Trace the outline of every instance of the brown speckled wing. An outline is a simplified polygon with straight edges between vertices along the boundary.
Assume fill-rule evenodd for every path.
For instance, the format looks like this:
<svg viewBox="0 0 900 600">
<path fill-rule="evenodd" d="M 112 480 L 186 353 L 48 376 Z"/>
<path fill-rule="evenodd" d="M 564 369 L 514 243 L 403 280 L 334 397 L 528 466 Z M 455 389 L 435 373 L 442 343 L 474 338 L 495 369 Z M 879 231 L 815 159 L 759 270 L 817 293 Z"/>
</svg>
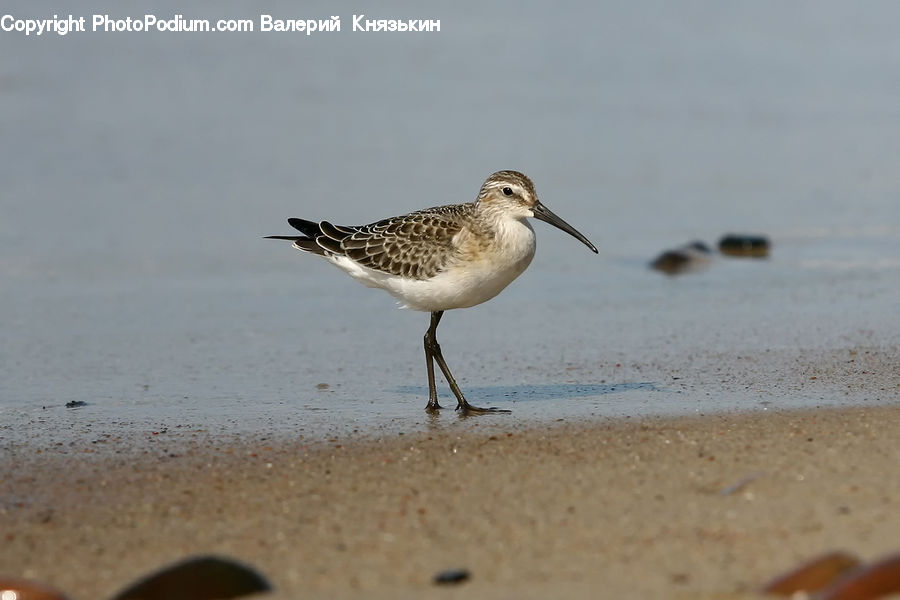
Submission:
<svg viewBox="0 0 900 600">
<path fill-rule="evenodd" d="M 347 256 L 362 266 L 389 274 L 418 279 L 427 279 L 440 273 L 457 252 L 452 240 L 470 217 L 474 208 L 472 203 L 431 208 L 357 227 L 337 227 L 323 223 L 321 228 L 323 233 L 316 241 L 328 251 Z M 340 244 L 340 251 L 336 251 L 336 242 Z"/>
</svg>

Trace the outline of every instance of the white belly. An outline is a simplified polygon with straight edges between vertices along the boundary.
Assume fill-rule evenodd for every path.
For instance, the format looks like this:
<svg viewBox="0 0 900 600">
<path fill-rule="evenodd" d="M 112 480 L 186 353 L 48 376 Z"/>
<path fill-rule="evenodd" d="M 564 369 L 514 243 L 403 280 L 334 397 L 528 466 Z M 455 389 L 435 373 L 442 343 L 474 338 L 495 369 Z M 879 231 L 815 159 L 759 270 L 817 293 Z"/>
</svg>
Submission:
<svg viewBox="0 0 900 600">
<path fill-rule="evenodd" d="M 395 279 L 383 287 L 398 299 L 404 307 L 422 311 L 437 311 L 471 307 L 491 299 L 499 293 L 526 269 L 531 260 L 531 255 L 526 259 L 500 269 L 490 265 L 467 266 L 450 269 L 429 280 L 407 280 Z"/>
<path fill-rule="evenodd" d="M 527 222 L 515 220 L 506 224 L 499 242 L 488 251 L 482 253 L 476 260 L 461 261 L 428 280 L 418 280 L 387 274 L 360 266 L 347 257 L 329 257 L 330 261 L 367 286 L 385 289 L 400 301 L 403 308 L 430 312 L 470 307 L 484 302 L 496 296 L 526 269 L 535 254 L 535 238 L 533 230 Z"/>
</svg>

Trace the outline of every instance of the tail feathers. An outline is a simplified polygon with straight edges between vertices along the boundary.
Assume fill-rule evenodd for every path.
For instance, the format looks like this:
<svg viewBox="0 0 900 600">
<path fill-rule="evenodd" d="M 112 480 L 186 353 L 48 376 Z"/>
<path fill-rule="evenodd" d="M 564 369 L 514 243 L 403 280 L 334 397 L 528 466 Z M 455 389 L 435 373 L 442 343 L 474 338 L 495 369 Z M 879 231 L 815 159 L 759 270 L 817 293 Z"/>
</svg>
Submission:
<svg viewBox="0 0 900 600">
<path fill-rule="evenodd" d="M 295 241 L 293 245 L 297 249 L 322 256 L 326 256 L 325 250 L 314 240 L 307 238 L 300 238 Z"/>
<path fill-rule="evenodd" d="M 321 246 L 317 244 L 315 240 L 304 236 L 282 236 L 274 235 L 272 236 L 264 236 L 264 239 L 272 239 L 292 241 L 294 247 L 300 250 L 323 256 L 325 256 L 325 251 Z"/>
<path fill-rule="evenodd" d="M 265 236 L 266 239 L 274 239 L 292 241 L 294 247 L 300 250 L 308 252 L 322 256 L 326 256 L 326 250 L 333 250 L 335 249 L 325 248 L 316 240 L 323 237 L 323 232 L 319 224 L 311 221 L 297 218 L 289 218 L 288 223 L 305 235 L 281 235 Z M 340 251 L 339 244 L 337 250 Z M 331 242 L 327 237 L 325 239 Z"/>
<path fill-rule="evenodd" d="M 308 238 L 314 238 L 322 233 L 318 223 L 298 218 L 289 218 L 288 221 L 289 225 L 301 232 Z"/>
<path fill-rule="evenodd" d="M 327 221 L 322 221 L 318 226 L 321 232 L 326 236 L 332 240 L 339 242 L 343 240 L 349 236 L 351 232 L 350 233 L 343 231 L 334 225 Z"/>
</svg>

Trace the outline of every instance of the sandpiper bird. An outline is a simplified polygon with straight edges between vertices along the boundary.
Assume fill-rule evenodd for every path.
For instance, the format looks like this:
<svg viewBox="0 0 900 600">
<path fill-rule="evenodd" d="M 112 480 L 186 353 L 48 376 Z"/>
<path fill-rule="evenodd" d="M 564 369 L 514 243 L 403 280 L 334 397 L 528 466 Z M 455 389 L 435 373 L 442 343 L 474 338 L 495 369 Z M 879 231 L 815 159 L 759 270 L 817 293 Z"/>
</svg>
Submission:
<svg viewBox="0 0 900 600">
<path fill-rule="evenodd" d="M 572 235 L 597 253 L 595 246 L 584 236 L 541 203 L 531 180 L 522 173 L 505 170 L 494 173 L 483 183 L 475 202 L 435 207 L 361 226 L 337 226 L 326 221 L 314 222 L 296 218 L 288 218 L 288 223 L 303 235 L 266 236 L 271 239 L 290 240 L 296 249 L 321 256 L 367 286 L 384 289 L 400 301 L 402 307 L 431 313 L 431 322 L 424 338 L 429 394 L 426 410 L 440 410 L 434 376 L 435 360 L 458 401 L 457 410 L 468 412 L 509 412 L 491 408 L 479 408 L 468 403 L 447 366 L 436 338 L 436 330 L 445 310 L 470 307 L 492 299 L 526 269 L 535 253 L 535 233 L 525 218 L 532 217 L 545 221 Z"/>
</svg>

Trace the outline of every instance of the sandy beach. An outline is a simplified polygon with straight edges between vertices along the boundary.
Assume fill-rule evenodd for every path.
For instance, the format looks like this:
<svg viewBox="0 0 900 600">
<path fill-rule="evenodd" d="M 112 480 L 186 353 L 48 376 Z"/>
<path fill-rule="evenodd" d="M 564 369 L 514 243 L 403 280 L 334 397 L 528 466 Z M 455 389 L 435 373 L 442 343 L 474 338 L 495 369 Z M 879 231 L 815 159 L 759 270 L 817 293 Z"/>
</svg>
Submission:
<svg viewBox="0 0 900 600">
<path fill-rule="evenodd" d="M 254 566 L 277 588 L 270 598 L 525 598 L 708 599 L 752 595 L 765 580 L 825 551 L 846 550 L 868 561 L 900 549 L 900 240 L 897 114 L 900 2 L 863 10 L 851 3 L 600 2 L 562 8 L 555 3 L 249 2 L 159 2 L 15 2 L 0 22 L 1 86 L 0 184 L 0 574 L 56 585 L 76 599 L 104 599 L 145 574 L 190 556 L 216 553 Z M 398 310 L 391 295 L 365 288 L 325 262 L 263 237 L 290 234 L 289 217 L 352 226 L 431 207 L 475 201 L 484 178 L 508 168 L 532 178 L 538 198 L 595 245 L 598 255 L 564 232 L 532 219 L 538 249 L 527 270 L 495 299 L 445 315 L 438 336 L 451 370 L 470 402 L 512 413 L 459 419 L 445 379 L 437 376 L 442 415 L 429 417 L 424 342 L 429 314 Z M 27 31 L 26 25 L 106 15 L 119 22 L 141 17 L 224 25 L 216 31 Z M 683 276 L 650 269 L 655 256 L 699 242 L 713 251 L 692 256 Z M 355 31 L 359 22 L 441 22 L 439 31 Z M 264 31 L 263 16 L 300 24 L 342 21 L 342 30 Z M 455 586 L 435 585 L 435 574 L 464 568 L 469 580 Z M 765 241 L 738 258 L 734 239 Z"/>
<path fill-rule="evenodd" d="M 886 406 L 669 418 L 604 420 L 537 427 L 492 419 L 490 427 L 449 428 L 377 438 L 351 437 L 322 440 L 208 437 L 202 433 L 147 432 L 140 442 L 109 439 L 65 447 L 8 447 L 0 476 L 3 573 L 47 582 L 79 598 L 105 598 L 142 574 L 189 555 L 207 553 L 231 556 L 255 566 L 270 578 L 280 598 L 398 597 L 565 598 L 692 598 L 751 592 L 769 577 L 819 553 L 843 548 L 867 560 L 900 549 L 900 447 L 897 443 L 898 389 L 890 353 L 869 383 Z M 471 580 L 450 590 L 432 583 L 435 573 L 455 567 L 469 570 Z"/>
</svg>

